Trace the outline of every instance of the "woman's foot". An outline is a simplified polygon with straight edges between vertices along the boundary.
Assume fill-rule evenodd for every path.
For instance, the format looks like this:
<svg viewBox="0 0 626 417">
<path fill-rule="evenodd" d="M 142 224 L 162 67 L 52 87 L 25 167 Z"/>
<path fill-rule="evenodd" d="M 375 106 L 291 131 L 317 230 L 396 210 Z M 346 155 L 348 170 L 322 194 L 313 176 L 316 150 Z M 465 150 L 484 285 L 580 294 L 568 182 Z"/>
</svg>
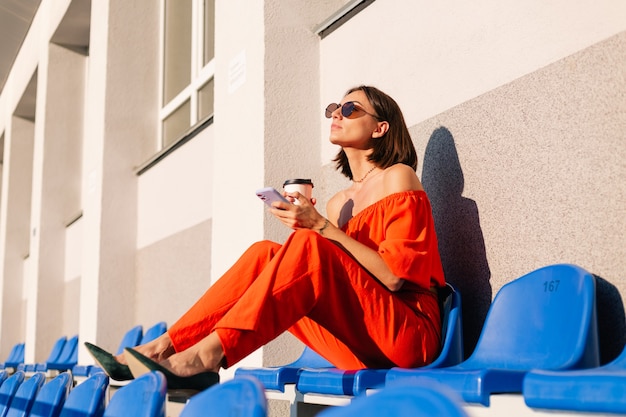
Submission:
<svg viewBox="0 0 626 417">
<path fill-rule="evenodd" d="M 220 369 L 224 358 L 221 342 L 217 334 L 213 332 L 196 344 L 181 352 L 167 355 L 164 359 L 159 360 L 159 358 L 151 357 L 142 351 L 141 347 L 133 348 L 132 351 L 136 352 L 158 364 L 169 371 L 173 374 L 182 377 L 187 377 L 206 372 L 218 373 Z M 128 355 L 133 353 L 127 350 L 125 360 L 130 362 L 131 358 Z M 142 371 L 139 368 L 135 367 L 138 373 Z M 171 339 L 168 338 L 171 347 Z M 166 355 L 159 355 L 162 357 Z"/>
<path fill-rule="evenodd" d="M 173 345 L 168 333 L 166 332 L 157 338 L 145 344 L 132 348 L 136 351 L 146 357 L 151 359 L 156 362 L 160 362 L 168 358 L 175 353 Z M 115 359 L 122 364 L 128 364 L 127 358 L 123 352 L 122 354 L 115 356 Z"/>
<path fill-rule="evenodd" d="M 185 391 L 196 392 L 201 391 L 215 384 L 219 383 L 219 373 L 211 371 L 201 370 L 190 375 L 183 376 L 175 374 L 171 370 L 160 364 L 144 356 L 131 348 L 126 348 L 125 351 L 130 369 L 136 378 L 148 372 L 157 371 L 161 372 L 166 378 L 168 390 Z"/>
</svg>

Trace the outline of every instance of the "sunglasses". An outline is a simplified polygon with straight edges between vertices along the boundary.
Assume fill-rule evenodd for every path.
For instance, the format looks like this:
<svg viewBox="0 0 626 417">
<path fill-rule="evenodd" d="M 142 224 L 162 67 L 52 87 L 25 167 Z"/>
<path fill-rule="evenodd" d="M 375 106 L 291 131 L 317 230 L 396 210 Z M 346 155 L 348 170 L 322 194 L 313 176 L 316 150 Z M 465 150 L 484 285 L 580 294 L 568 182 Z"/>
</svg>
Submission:
<svg viewBox="0 0 626 417">
<path fill-rule="evenodd" d="M 373 114 L 366 111 L 361 107 L 356 105 L 356 103 L 352 101 L 348 101 L 342 105 L 336 103 L 332 103 L 327 106 L 325 110 L 325 118 L 332 118 L 332 113 L 341 107 L 341 112 L 342 116 L 347 118 L 352 115 L 354 111 L 358 110 L 363 112 L 377 119 L 378 120 L 382 120 L 378 115 Z"/>
</svg>

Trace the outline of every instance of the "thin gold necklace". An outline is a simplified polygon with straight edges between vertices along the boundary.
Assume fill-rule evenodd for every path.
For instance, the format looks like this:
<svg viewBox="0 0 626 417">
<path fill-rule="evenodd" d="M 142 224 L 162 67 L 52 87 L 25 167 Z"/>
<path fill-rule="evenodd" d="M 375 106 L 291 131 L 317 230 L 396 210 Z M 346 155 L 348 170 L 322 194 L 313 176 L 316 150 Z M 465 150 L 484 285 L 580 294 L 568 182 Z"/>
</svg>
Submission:
<svg viewBox="0 0 626 417">
<path fill-rule="evenodd" d="M 353 179 L 353 182 L 358 183 L 362 183 L 371 172 L 375 169 L 376 169 L 376 166 L 374 166 L 359 180 L 357 180 Z"/>
</svg>

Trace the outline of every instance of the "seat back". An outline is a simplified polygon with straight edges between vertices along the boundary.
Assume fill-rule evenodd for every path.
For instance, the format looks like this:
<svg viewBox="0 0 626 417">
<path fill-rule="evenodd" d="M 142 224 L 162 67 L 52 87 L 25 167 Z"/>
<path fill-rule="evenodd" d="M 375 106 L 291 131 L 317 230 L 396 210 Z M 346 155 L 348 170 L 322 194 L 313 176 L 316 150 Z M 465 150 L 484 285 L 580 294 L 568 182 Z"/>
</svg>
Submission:
<svg viewBox="0 0 626 417">
<path fill-rule="evenodd" d="M 144 344 L 149 342 L 155 339 L 165 333 L 167 329 L 167 324 L 164 322 L 159 322 L 154 325 L 145 331 L 140 343 L 138 344 Z"/>
<path fill-rule="evenodd" d="M 141 325 L 137 325 L 129 330 L 124 336 L 119 346 L 118 350 L 116 354 L 119 355 L 123 353 L 126 347 L 133 347 L 137 346 L 140 342 L 143 336 L 143 328 Z"/>
<path fill-rule="evenodd" d="M 78 360 L 78 335 L 75 335 L 67 340 L 63 347 L 63 348 L 56 361 L 54 361 L 47 363 L 48 369 L 53 369 L 60 370 L 64 371 L 70 369 L 77 364 Z"/>
<path fill-rule="evenodd" d="M 242 376 L 214 386 L 192 397 L 182 410 L 179 417 L 202 417 L 208 415 L 207 410 L 211 410 L 211 415 L 220 416 L 259 417 L 263 417 L 267 416 L 267 402 L 264 391 L 263 385 L 255 378 L 248 376 Z"/>
<path fill-rule="evenodd" d="M 14 397 L 10 404 L 6 417 L 28 417 L 38 392 L 45 382 L 45 375 L 38 371 L 22 383 L 20 385 L 15 393 Z"/>
<path fill-rule="evenodd" d="M 13 361 L 16 356 L 16 355 L 19 350 L 21 344 L 19 343 L 15 343 L 17 344 L 13 345 L 6 359 L 5 358 L 5 363 Z"/>
<path fill-rule="evenodd" d="M 71 390 L 62 408 L 60 417 L 102 417 L 105 409 L 106 392 L 108 387 L 109 378 L 103 373 L 98 373 L 91 376 L 83 382 Z"/>
<path fill-rule="evenodd" d="M 68 372 L 63 372 L 50 381 L 44 384 L 42 388 L 39 391 L 32 406 L 29 417 L 55 417 L 59 416 L 60 412 L 72 386 L 72 375 Z"/>
<path fill-rule="evenodd" d="M 138 417 L 165 417 L 165 404 L 167 388 L 165 376 L 160 371 L 154 371 L 145 374 L 135 379 L 115 392 L 105 410 L 104 417 L 125 417 L 129 416 Z"/>
<path fill-rule="evenodd" d="M 284 367 L 297 368 L 325 368 L 334 367 L 331 363 L 309 347 L 306 345 L 301 355 L 293 362 Z"/>
<path fill-rule="evenodd" d="M 23 371 L 17 371 L 5 380 L 0 387 L 0 417 L 5 417 L 10 407 L 12 401 L 19 387 L 22 383 L 24 381 L 25 375 Z"/>
<path fill-rule="evenodd" d="M 452 285 L 448 283 L 445 289 L 445 296 L 443 297 L 441 310 L 442 314 L 442 331 L 441 352 L 435 360 L 423 368 L 437 368 L 451 366 L 461 363 L 464 359 L 463 328 L 462 314 L 461 295 Z"/>
<path fill-rule="evenodd" d="M 15 368 L 19 365 L 24 363 L 24 357 L 25 343 L 16 343 L 12 348 L 4 364 L 4 368 Z"/>
<path fill-rule="evenodd" d="M 58 360 L 62 352 L 67 340 L 66 336 L 62 336 L 57 340 L 53 346 L 47 359 L 46 358 L 46 363 L 55 362 Z"/>
<path fill-rule="evenodd" d="M 583 269 L 574 265 L 560 264 L 544 267 L 523 276 L 503 286 L 498 292 L 489 310 L 480 336 L 473 354 L 459 366 L 470 369 L 483 368 L 499 368 L 512 370 L 547 369 L 566 369 L 598 366 L 599 358 L 595 298 L 595 278 Z"/>
<path fill-rule="evenodd" d="M 348 405 L 342 406 L 330 407 L 318 414 L 319 417 L 346 417 L 350 416 L 369 417 L 389 416 L 400 417 L 427 417 L 436 416 L 459 417 L 468 417 L 462 406 L 462 401 L 459 397 L 444 386 L 433 381 L 428 383 L 411 382 L 403 386 L 384 388 L 373 394 L 358 397 Z"/>
</svg>

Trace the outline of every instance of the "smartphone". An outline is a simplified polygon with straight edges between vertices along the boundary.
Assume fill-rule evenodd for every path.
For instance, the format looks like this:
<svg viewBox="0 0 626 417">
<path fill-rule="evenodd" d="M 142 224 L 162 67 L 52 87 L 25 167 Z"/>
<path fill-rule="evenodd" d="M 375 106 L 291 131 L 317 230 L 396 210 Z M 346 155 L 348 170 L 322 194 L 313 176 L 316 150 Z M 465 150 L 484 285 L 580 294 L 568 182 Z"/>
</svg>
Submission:
<svg viewBox="0 0 626 417">
<path fill-rule="evenodd" d="M 270 207 L 274 201 L 279 201 L 291 204 L 286 198 L 275 189 L 271 187 L 266 187 L 256 191 L 256 195 Z"/>
</svg>

